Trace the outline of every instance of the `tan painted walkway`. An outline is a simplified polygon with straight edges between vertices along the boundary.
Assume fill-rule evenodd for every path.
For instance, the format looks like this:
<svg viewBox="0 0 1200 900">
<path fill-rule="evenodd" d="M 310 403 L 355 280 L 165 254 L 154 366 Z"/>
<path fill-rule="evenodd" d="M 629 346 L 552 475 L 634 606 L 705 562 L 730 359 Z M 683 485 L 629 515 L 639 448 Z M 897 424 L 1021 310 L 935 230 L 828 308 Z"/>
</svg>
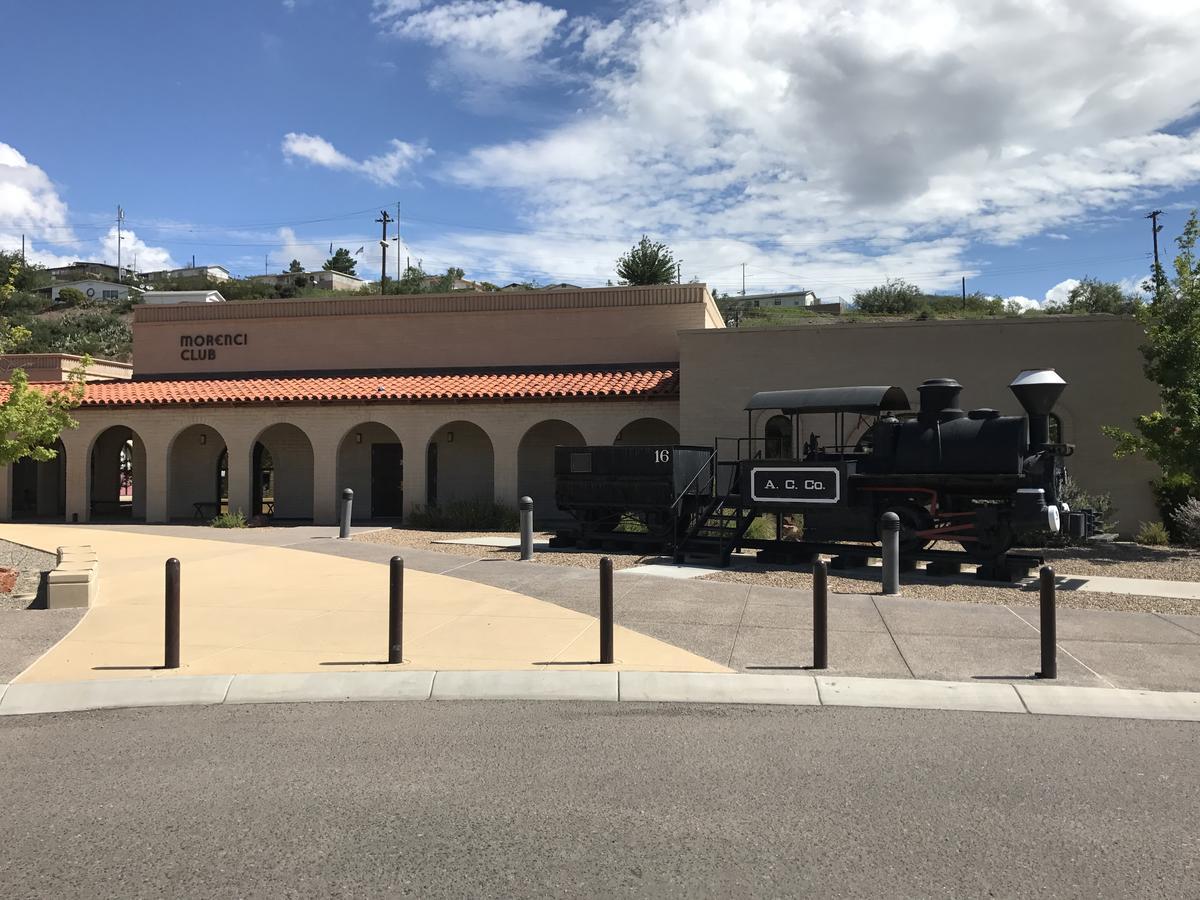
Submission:
<svg viewBox="0 0 1200 900">
<path fill-rule="evenodd" d="M 57 546 L 91 544 L 100 559 L 100 600 L 67 637 L 14 681 L 21 682 L 212 674 L 323 672 L 399 668 L 371 663 L 386 658 L 388 569 L 378 564 L 301 551 L 208 540 L 150 535 L 69 526 L 0 525 L 0 538 L 53 552 Z M 571 668 L 709 672 L 730 671 L 718 664 L 658 640 L 618 627 L 614 638 L 616 666 L 589 664 L 598 659 L 598 621 L 592 617 L 517 593 L 460 579 L 408 570 L 405 583 L 404 669 L 526 669 Z M 170 672 L 154 668 L 162 663 L 164 563 L 171 556 L 180 558 L 182 571 L 181 668 Z"/>
</svg>

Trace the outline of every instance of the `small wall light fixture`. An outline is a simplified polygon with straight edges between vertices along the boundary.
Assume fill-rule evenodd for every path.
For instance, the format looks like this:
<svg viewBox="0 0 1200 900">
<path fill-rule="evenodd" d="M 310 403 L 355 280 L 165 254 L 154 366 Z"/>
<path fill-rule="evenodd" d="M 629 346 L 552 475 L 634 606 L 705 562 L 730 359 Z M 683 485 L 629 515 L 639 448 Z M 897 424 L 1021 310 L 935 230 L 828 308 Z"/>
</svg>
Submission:
<svg viewBox="0 0 1200 900">
<path fill-rule="evenodd" d="M 201 432 L 199 436 L 199 444 L 202 446 L 206 445 L 207 441 L 207 433 Z"/>
<path fill-rule="evenodd" d="M 363 436 L 361 432 L 355 432 L 355 440 L 356 444 L 361 444 L 363 441 Z"/>
<path fill-rule="evenodd" d="M 454 440 L 454 435 L 453 431 L 448 431 L 446 434 L 447 443 L 452 443 Z"/>
</svg>

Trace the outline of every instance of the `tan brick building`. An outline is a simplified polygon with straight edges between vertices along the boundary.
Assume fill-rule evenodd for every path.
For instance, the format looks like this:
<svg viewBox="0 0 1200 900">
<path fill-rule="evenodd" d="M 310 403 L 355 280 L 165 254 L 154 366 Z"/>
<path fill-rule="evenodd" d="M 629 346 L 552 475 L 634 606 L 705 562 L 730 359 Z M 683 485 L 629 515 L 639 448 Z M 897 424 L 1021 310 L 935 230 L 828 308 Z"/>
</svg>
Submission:
<svg viewBox="0 0 1200 900">
<path fill-rule="evenodd" d="M 1130 319 L 1092 317 L 815 325 L 773 330 L 726 330 L 705 285 L 265 301 L 136 308 L 134 327 L 134 379 L 106 369 L 107 380 L 93 382 L 54 463 L 18 462 L 0 481 L 0 518 L 41 518 L 84 522 L 122 517 L 152 522 L 204 519 L 224 507 L 287 521 L 334 522 L 341 488 L 354 488 L 356 518 L 398 518 L 423 505 L 485 498 L 513 505 L 521 494 L 534 495 L 542 522 L 554 517 L 552 463 L 555 445 L 683 442 L 710 445 L 716 435 L 745 435 L 744 403 L 754 391 L 820 386 L 894 383 L 911 391 L 923 378 L 950 375 L 964 383 L 966 403 L 1020 413 L 1006 385 L 1023 367 L 1056 366 L 1070 384 L 1059 409 L 1065 439 L 1080 445 L 1071 467 L 1088 489 L 1112 492 L 1124 531 L 1155 515 L 1148 487 L 1154 469 L 1140 461 L 1116 463 L 1098 425 L 1125 422 L 1155 406 L 1155 392 L 1140 374 L 1140 327 Z M 750 420 L 761 438 L 767 419 Z M 39 371 L 59 371 L 44 360 Z"/>
</svg>

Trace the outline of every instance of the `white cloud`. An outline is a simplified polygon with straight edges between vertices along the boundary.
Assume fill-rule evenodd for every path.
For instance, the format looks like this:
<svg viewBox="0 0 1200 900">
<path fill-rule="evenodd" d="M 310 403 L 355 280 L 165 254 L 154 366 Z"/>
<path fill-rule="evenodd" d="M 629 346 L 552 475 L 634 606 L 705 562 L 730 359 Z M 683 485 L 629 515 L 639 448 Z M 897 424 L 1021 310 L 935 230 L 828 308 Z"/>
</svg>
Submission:
<svg viewBox="0 0 1200 900">
<path fill-rule="evenodd" d="M 64 265 L 76 260 L 89 259 L 116 262 L 116 226 L 97 241 L 79 239 L 69 221 L 68 206 L 45 171 L 29 161 L 14 147 L 0 141 L 0 249 L 10 251 L 20 249 L 24 235 L 26 258 L 31 262 L 49 266 Z M 139 266 L 154 268 L 148 264 L 171 259 L 166 250 L 146 244 L 130 231 L 125 231 L 122 246 L 125 253 L 121 262 L 131 264 L 137 252 Z"/>
<path fill-rule="evenodd" d="M 603 51 L 612 63 L 594 74 L 594 88 L 582 113 L 531 139 L 480 147 L 446 167 L 447 177 L 463 186 L 511 191 L 533 235 L 523 244 L 530 255 L 546 237 L 568 233 L 635 237 L 645 230 L 679 247 L 702 239 L 697 254 L 680 253 L 717 270 L 737 265 L 753 253 L 762 268 L 789 273 L 795 283 L 844 294 L 883 271 L 912 276 L 927 289 L 946 288 L 977 269 L 968 255 L 974 243 L 1010 243 L 1068 225 L 1093 212 L 1138 202 L 1153 192 L 1200 181 L 1200 130 L 1165 131 L 1194 112 L 1200 102 L 1200 69 L 1193 60 L 1200 38 L 1200 0 L 1154 9 L 1134 0 L 1096 0 L 1084 15 L 1069 4 L 1022 0 L 970 4 L 941 0 L 896 5 L 892 0 L 810 0 L 650 0 L 612 24 L 579 19 L 560 28 L 581 65 Z M 611 270 L 607 243 L 600 241 L 587 268 Z M 560 44 L 534 41 L 545 56 Z"/>
<path fill-rule="evenodd" d="M 1046 291 L 1043 303 L 1043 306 L 1049 306 L 1054 307 L 1067 305 L 1069 292 L 1080 284 L 1079 279 L 1069 278 L 1058 283 Z"/>
<path fill-rule="evenodd" d="M 387 26 L 394 35 L 423 41 L 437 47 L 448 47 L 467 53 L 480 53 L 509 62 L 525 62 L 540 54 L 567 15 L 564 10 L 554 9 L 541 3 L 522 0 L 460 0 L 417 10 L 417 5 L 393 1 L 376 5 L 376 21 Z"/>
<path fill-rule="evenodd" d="M 430 84 L 454 93 L 460 102 L 478 113 L 494 115 L 509 107 L 507 94 L 515 88 L 552 79 L 561 80 L 564 74 L 543 56 L 558 36 L 567 12 L 530 0 L 461 0 L 429 6 L 419 0 L 375 0 L 373 20 L 392 36 L 427 44 L 439 50 L 437 63 L 430 68 Z"/>
<path fill-rule="evenodd" d="M 179 267 L 166 248 L 147 245 L 133 230 L 123 229 L 121 233 L 120 256 L 122 266 L 134 267 L 138 271 L 157 271 Z M 100 238 L 99 245 L 101 260 L 115 264 L 118 257 L 118 238 L 117 229 L 115 225 Z"/>
<path fill-rule="evenodd" d="M 291 161 L 299 159 L 326 168 L 357 173 L 383 185 L 396 185 L 401 173 L 431 152 L 426 148 L 394 139 L 389 142 L 390 149 L 385 153 L 358 160 L 353 159 L 340 151 L 329 141 L 317 135 L 291 132 L 284 136 L 281 146 L 285 159 Z"/>
</svg>

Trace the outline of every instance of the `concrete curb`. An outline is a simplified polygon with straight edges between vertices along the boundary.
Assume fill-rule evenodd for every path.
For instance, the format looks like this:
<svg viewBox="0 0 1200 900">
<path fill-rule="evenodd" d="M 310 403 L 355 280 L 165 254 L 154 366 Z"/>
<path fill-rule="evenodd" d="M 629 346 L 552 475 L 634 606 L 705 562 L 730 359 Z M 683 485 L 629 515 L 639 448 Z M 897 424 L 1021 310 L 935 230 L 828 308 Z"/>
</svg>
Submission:
<svg viewBox="0 0 1200 900">
<path fill-rule="evenodd" d="M 446 700 L 545 700 L 761 704 L 971 711 L 1200 722 L 1200 692 L 1161 692 L 1046 685 L 880 679 L 834 676 L 617 671 L 394 671 L 162 677 L 100 681 L 0 684 L 0 716 L 159 706 L 349 701 Z"/>
</svg>

